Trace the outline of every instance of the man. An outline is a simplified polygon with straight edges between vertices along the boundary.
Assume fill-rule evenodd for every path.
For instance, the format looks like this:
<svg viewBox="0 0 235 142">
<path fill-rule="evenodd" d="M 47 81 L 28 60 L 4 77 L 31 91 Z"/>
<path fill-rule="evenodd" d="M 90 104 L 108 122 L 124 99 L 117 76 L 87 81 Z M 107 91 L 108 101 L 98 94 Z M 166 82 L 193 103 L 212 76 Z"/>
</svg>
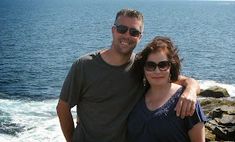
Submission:
<svg viewBox="0 0 235 142">
<path fill-rule="evenodd" d="M 57 111 L 63 133 L 68 142 L 74 141 L 79 142 L 127 142 L 126 134 L 127 128 L 126 122 L 128 115 L 136 103 L 143 94 L 144 88 L 142 82 L 136 80 L 131 73 L 131 69 L 135 56 L 132 52 L 141 39 L 144 25 L 143 16 L 141 13 L 135 10 L 123 9 L 117 13 L 115 22 L 112 31 L 113 40 L 110 48 L 91 54 L 82 57 L 73 64 L 65 81 L 61 91 L 60 99 L 57 106 Z M 177 115 L 181 114 L 182 117 L 193 113 L 196 99 L 196 93 L 199 89 L 198 84 L 195 80 L 184 77 L 180 78 L 179 83 L 187 87 L 177 105 Z M 71 108 L 77 105 L 77 114 L 79 117 L 79 122 L 75 130 L 71 112 Z"/>
</svg>

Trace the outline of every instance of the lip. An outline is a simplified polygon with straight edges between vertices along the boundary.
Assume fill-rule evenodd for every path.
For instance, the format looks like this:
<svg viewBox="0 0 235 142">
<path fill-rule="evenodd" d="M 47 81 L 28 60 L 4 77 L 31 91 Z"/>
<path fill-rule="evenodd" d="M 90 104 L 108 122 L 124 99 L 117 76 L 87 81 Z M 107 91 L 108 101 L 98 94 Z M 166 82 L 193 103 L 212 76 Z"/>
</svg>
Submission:
<svg viewBox="0 0 235 142">
<path fill-rule="evenodd" d="M 156 76 L 158 77 L 150 77 L 153 79 L 163 79 L 165 77 L 161 76 Z"/>
<path fill-rule="evenodd" d="M 126 46 L 130 44 L 126 41 L 122 40 L 122 41 L 119 42 L 123 45 L 127 45 Z"/>
</svg>

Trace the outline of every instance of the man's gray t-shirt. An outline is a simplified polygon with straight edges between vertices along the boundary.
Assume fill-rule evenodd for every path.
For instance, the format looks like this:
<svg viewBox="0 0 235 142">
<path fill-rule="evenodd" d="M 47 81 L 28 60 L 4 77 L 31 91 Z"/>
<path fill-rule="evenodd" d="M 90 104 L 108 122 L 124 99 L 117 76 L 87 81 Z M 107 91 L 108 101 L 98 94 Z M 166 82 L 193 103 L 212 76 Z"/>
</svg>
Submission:
<svg viewBox="0 0 235 142">
<path fill-rule="evenodd" d="M 77 105 L 77 112 L 80 120 L 79 125 L 75 130 L 74 135 L 75 141 L 84 142 L 123 142 L 127 141 L 126 135 L 127 129 L 127 119 L 128 115 L 132 109 L 143 93 L 143 87 L 142 83 L 135 78 L 131 73 L 132 65 L 134 61 L 134 54 L 132 57 L 130 62 L 121 66 L 114 66 L 110 65 L 103 61 L 99 53 L 93 53 L 85 56 L 77 60 L 72 66 L 63 85 L 60 96 L 60 99 L 69 103 L 70 107 Z"/>
</svg>

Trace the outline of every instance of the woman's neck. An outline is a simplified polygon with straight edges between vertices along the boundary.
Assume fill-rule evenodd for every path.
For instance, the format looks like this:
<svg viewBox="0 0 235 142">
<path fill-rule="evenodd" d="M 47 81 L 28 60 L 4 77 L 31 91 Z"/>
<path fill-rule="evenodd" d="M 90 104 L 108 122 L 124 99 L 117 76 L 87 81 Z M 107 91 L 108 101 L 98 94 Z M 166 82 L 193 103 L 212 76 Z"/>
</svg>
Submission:
<svg viewBox="0 0 235 142">
<path fill-rule="evenodd" d="M 167 83 L 167 85 L 161 86 L 153 86 L 155 87 L 151 86 L 150 88 L 147 92 L 145 96 L 145 102 L 147 106 L 148 109 L 152 111 L 158 109 L 156 108 L 160 108 L 162 106 L 173 96 L 180 86 L 176 84 L 172 83 Z"/>
<path fill-rule="evenodd" d="M 172 83 L 168 83 L 164 85 L 150 86 L 150 87 L 148 92 L 153 95 L 162 96 L 164 96 L 168 94 L 171 89 Z"/>
</svg>

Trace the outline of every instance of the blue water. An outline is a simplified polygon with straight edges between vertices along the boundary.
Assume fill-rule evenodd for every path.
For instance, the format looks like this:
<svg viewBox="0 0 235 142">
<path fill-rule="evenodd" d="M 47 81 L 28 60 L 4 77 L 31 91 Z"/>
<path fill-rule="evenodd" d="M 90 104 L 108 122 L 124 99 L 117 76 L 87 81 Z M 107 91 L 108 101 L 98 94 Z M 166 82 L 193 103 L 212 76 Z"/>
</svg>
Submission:
<svg viewBox="0 0 235 142">
<path fill-rule="evenodd" d="M 55 108 L 62 84 L 67 73 L 73 61 L 81 55 L 101 49 L 111 44 L 111 29 L 115 16 L 116 12 L 122 8 L 133 8 L 137 9 L 143 13 L 145 18 L 145 31 L 141 42 L 136 48 L 136 52 L 140 51 L 155 35 L 166 35 L 173 39 L 180 50 L 181 57 L 184 58 L 182 73 L 187 76 L 193 77 L 200 82 L 201 88 L 205 88 L 212 85 L 219 85 L 227 88 L 231 96 L 235 96 L 235 25 L 235 2 L 189 2 L 185 1 L 177 2 L 165 2 L 150 0 L 138 0 L 134 1 L 128 0 L 115 0 L 111 1 L 99 0 L 94 1 L 90 0 L 0 0 L 0 141 L 62 141 L 63 137 L 60 131 L 59 124 L 55 112 Z"/>
</svg>

